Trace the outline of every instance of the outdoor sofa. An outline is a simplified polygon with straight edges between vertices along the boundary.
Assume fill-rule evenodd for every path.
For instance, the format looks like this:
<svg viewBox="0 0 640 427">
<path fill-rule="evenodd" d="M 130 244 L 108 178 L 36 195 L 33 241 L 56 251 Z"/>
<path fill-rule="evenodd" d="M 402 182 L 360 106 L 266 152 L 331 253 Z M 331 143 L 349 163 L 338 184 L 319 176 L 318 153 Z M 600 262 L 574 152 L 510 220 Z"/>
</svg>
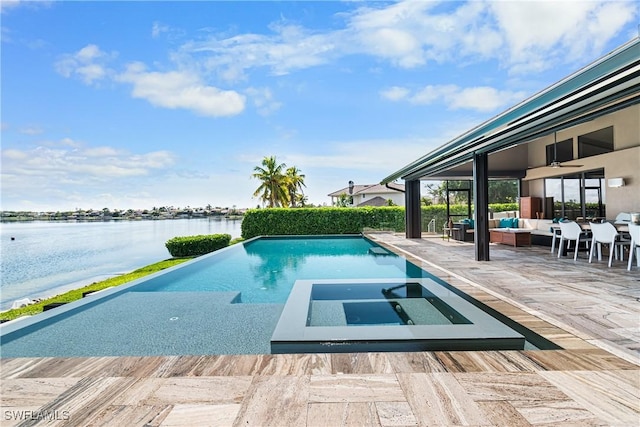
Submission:
<svg viewBox="0 0 640 427">
<path fill-rule="evenodd" d="M 553 238 L 553 232 L 551 228 L 553 224 L 553 220 L 549 219 L 532 219 L 510 218 L 502 218 L 498 219 L 488 219 L 488 229 L 511 228 L 515 228 L 530 231 L 533 244 L 550 246 Z M 467 219 L 454 224 L 454 228 L 460 228 L 459 232 L 453 233 L 453 238 L 457 240 L 468 242 L 474 242 L 475 224 L 473 220 Z"/>
</svg>

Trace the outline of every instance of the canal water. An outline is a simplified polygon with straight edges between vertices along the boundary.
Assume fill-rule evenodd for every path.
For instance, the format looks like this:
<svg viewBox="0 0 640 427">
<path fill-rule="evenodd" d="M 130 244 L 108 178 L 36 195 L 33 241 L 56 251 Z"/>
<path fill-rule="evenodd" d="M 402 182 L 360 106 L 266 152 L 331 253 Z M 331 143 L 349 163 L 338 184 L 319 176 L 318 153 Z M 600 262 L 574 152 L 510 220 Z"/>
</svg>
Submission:
<svg viewBox="0 0 640 427">
<path fill-rule="evenodd" d="M 0 311 L 8 310 L 16 299 L 52 296 L 68 290 L 78 288 L 106 278 L 125 273 L 155 262 L 167 259 L 171 257 L 164 243 L 172 237 L 205 234 L 228 233 L 234 238 L 241 236 L 241 220 L 218 218 L 93 222 L 62 222 L 42 221 L 7 223 L 0 223 Z"/>
</svg>

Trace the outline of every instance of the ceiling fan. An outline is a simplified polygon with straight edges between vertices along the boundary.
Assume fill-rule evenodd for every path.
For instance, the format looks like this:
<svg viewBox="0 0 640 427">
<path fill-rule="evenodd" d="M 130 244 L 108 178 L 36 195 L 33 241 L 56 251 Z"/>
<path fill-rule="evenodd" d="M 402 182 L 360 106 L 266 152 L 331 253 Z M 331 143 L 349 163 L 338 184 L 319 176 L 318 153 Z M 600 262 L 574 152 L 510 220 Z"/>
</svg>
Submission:
<svg viewBox="0 0 640 427">
<path fill-rule="evenodd" d="M 562 162 L 558 161 L 557 158 L 557 134 L 555 131 L 554 133 L 553 157 L 553 159 L 548 166 L 552 168 L 561 168 L 582 167 L 582 165 L 563 165 Z"/>
</svg>

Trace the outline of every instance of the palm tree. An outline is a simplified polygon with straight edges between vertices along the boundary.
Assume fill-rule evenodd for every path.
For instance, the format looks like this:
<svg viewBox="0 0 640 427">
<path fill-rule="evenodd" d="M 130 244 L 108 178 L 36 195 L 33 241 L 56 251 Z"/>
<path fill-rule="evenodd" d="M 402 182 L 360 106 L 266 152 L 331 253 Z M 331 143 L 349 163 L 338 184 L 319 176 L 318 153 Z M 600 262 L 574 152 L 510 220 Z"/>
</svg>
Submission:
<svg viewBox="0 0 640 427">
<path fill-rule="evenodd" d="M 287 179 L 283 172 L 286 167 L 285 163 L 277 164 L 275 155 L 268 157 L 264 157 L 262 161 L 262 167 L 256 165 L 252 177 L 260 180 L 261 184 L 256 190 L 253 195 L 254 197 L 259 196 L 263 202 L 266 202 L 268 207 L 272 207 L 285 206 L 288 202 Z"/>
<path fill-rule="evenodd" d="M 299 199 L 299 195 L 302 195 L 303 193 L 302 187 L 307 187 L 304 183 L 305 175 L 300 173 L 301 171 L 295 166 L 291 166 L 286 171 L 286 182 L 290 204 L 291 204 L 291 207 L 296 207 L 296 203 Z"/>
<path fill-rule="evenodd" d="M 348 207 L 351 203 L 351 198 L 345 193 L 341 193 L 338 197 L 336 204 L 337 207 Z"/>
</svg>

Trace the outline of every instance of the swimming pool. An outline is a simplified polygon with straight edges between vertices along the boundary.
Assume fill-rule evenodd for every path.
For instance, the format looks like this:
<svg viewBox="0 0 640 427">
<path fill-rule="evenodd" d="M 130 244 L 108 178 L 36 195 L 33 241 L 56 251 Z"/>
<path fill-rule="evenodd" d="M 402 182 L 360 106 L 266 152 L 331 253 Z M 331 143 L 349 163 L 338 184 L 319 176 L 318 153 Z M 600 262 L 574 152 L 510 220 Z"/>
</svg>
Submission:
<svg viewBox="0 0 640 427">
<path fill-rule="evenodd" d="M 195 354 L 266 354 L 271 352 L 270 340 L 296 280 L 428 279 L 438 283 L 437 278 L 401 257 L 391 253 L 363 236 L 318 237 L 256 238 L 204 256 L 140 280 L 102 292 L 27 319 L 0 326 L 1 357 L 190 355 Z"/>
</svg>

